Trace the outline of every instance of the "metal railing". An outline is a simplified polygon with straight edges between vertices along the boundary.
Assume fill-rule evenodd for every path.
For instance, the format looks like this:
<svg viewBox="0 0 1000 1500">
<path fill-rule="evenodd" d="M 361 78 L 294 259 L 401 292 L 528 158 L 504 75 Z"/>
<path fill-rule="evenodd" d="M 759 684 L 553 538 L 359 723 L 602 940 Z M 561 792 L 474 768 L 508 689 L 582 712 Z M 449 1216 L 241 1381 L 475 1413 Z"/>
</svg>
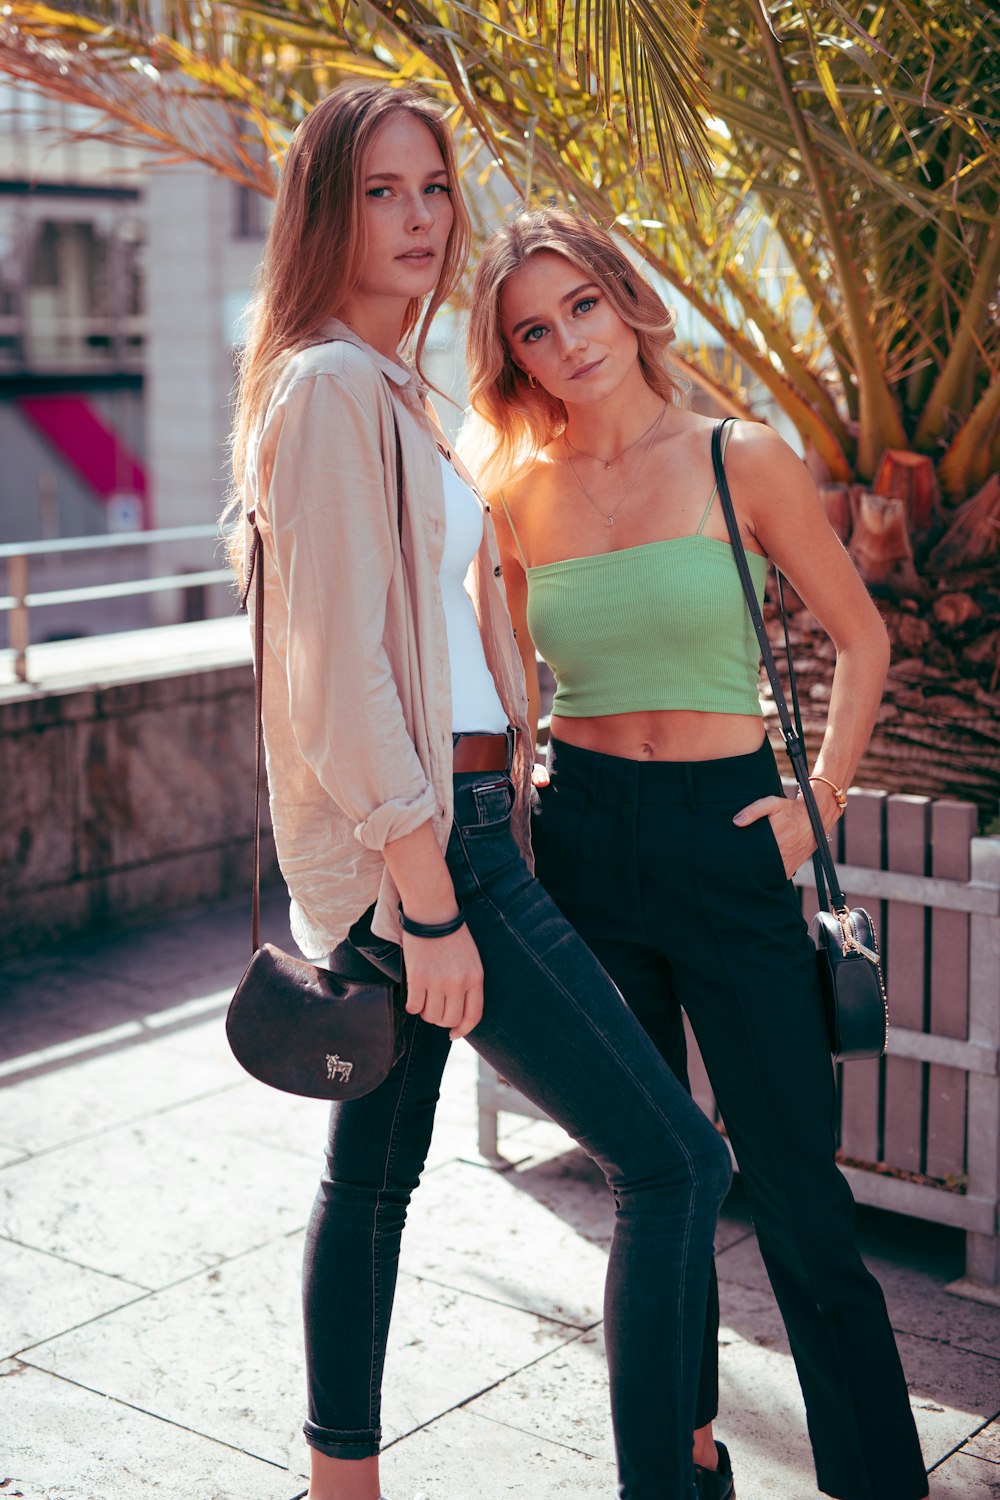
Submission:
<svg viewBox="0 0 1000 1500">
<path fill-rule="evenodd" d="M 100 601 L 230 581 L 233 574 L 226 567 L 78 587 L 31 591 L 29 574 L 32 559 L 135 546 L 220 538 L 214 523 L 126 533 L 0 545 L 0 565 L 5 566 L 8 593 L 0 596 L 0 612 L 10 613 L 9 644 L 14 654 L 14 672 L 18 681 L 28 682 L 27 650 L 30 644 L 31 611 L 51 606 Z"/>
</svg>

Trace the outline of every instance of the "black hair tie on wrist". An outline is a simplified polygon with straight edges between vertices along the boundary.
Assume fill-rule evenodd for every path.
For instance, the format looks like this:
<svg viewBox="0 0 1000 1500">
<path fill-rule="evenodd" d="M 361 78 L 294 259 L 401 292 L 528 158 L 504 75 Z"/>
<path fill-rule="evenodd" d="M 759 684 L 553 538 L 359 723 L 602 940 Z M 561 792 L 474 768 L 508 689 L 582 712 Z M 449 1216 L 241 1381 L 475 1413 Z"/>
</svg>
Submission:
<svg viewBox="0 0 1000 1500">
<path fill-rule="evenodd" d="M 410 935 L 422 938 L 442 938 L 457 932 L 465 924 L 465 914 L 460 902 L 457 916 L 444 922 L 432 924 L 419 922 L 407 917 L 400 903 L 398 910 L 399 919 L 402 930 Z"/>
</svg>

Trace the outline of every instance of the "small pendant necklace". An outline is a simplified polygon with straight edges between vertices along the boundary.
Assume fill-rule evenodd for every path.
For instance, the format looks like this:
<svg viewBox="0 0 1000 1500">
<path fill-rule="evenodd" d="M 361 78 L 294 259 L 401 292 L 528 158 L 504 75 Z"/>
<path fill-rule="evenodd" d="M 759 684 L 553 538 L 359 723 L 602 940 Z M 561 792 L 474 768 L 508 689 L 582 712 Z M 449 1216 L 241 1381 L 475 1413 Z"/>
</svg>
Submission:
<svg viewBox="0 0 1000 1500">
<path fill-rule="evenodd" d="M 605 470 L 609 470 L 634 447 L 638 445 L 662 419 L 662 410 L 658 417 L 635 439 L 618 453 L 609 459 L 605 459 L 577 448 L 570 440 L 566 432 L 563 433 L 564 440 L 568 448 L 578 455 L 602 464 Z"/>
<path fill-rule="evenodd" d="M 588 501 L 602 516 L 606 527 L 613 526 L 615 517 L 624 504 L 644 469 L 647 459 L 665 415 L 667 407 L 665 402 L 659 416 L 643 436 L 650 433 L 648 442 L 632 478 L 629 482 L 614 508 L 610 511 L 593 499 L 583 484 L 568 450 L 566 454 L 567 463 L 582 493 Z M 568 449 L 573 448 L 564 432 L 563 437 Z M 613 460 L 604 464 L 606 469 L 611 467 Z"/>
</svg>

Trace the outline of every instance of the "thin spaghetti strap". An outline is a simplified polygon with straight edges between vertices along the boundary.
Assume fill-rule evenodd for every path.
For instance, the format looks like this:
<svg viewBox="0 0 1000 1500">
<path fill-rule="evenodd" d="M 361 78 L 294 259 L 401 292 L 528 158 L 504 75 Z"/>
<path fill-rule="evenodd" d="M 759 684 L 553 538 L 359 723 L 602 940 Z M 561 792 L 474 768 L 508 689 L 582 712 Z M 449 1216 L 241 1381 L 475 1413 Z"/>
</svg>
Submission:
<svg viewBox="0 0 1000 1500">
<path fill-rule="evenodd" d="M 707 505 L 695 534 L 701 535 L 718 493 L 718 485 L 714 484 L 713 488 Z M 723 426 L 722 437 L 722 455 L 724 459 L 729 437 L 735 423 L 735 419 L 727 419 Z"/>
<path fill-rule="evenodd" d="M 526 572 L 529 566 L 528 564 L 510 514 L 507 503 L 502 491 L 498 494 L 506 518 Z"/>
</svg>

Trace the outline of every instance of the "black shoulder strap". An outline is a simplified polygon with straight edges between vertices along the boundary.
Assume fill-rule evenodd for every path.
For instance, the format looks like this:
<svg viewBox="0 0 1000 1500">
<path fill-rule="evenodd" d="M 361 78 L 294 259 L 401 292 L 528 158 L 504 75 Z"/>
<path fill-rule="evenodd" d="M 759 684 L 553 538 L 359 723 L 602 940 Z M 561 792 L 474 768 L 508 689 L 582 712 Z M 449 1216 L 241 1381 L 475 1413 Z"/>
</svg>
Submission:
<svg viewBox="0 0 1000 1500">
<path fill-rule="evenodd" d="M 813 861 L 820 907 L 826 906 L 826 888 L 828 884 L 830 908 L 835 911 L 843 910 L 845 902 L 817 804 L 808 777 L 797 691 L 789 642 L 781 573 L 776 569 L 782 618 L 785 634 L 787 667 L 797 723 L 793 726 L 752 580 L 729 489 L 722 452 L 722 438 L 726 420 L 716 424 L 712 434 L 712 459 L 721 502 L 741 582 L 771 687 L 788 754 L 807 809 L 817 846 Z"/>
</svg>

